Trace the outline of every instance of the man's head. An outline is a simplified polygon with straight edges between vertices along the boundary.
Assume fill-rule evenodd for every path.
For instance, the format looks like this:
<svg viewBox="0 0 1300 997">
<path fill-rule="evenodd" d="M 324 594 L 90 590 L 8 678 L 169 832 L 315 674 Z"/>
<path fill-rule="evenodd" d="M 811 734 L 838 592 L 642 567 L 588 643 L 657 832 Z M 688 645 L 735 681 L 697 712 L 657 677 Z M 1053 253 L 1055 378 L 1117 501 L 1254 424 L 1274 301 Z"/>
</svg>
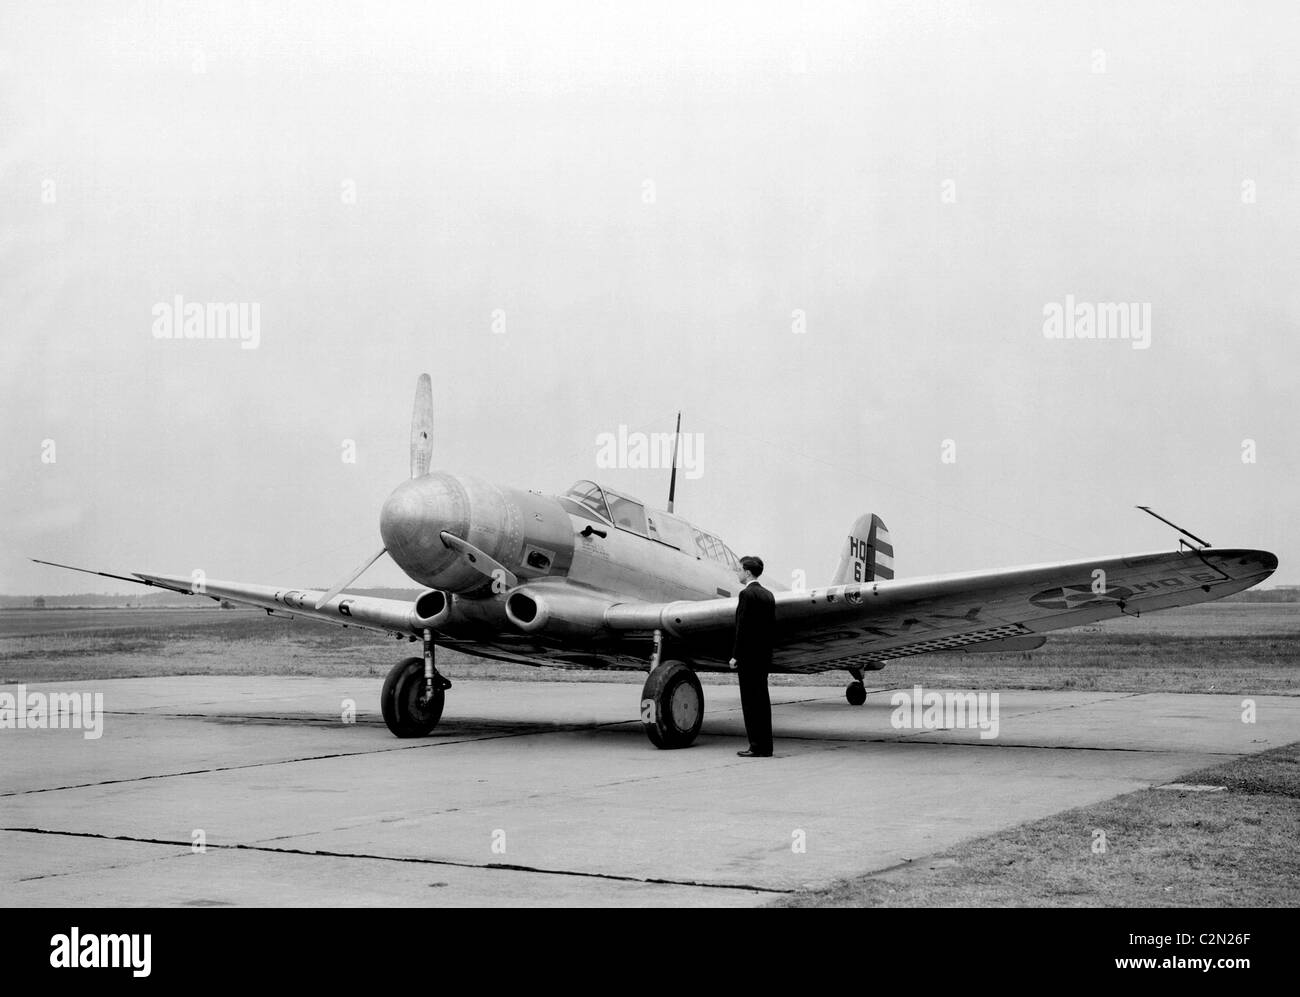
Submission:
<svg viewBox="0 0 1300 997">
<path fill-rule="evenodd" d="M 740 566 L 739 578 L 742 584 L 746 584 L 757 579 L 762 575 L 764 568 L 763 560 L 756 556 L 745 556 L 740 559 Z"/>
</svg>

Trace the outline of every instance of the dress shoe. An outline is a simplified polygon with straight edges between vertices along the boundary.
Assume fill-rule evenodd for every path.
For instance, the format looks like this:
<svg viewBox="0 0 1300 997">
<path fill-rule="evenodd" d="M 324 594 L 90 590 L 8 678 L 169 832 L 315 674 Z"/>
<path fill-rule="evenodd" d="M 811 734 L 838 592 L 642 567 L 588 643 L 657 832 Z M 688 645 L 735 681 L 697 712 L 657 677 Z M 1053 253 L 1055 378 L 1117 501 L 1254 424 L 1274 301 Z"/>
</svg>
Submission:
<svg viewBox="0 0 1300 997">
<path fill-rule="evenodd" d="M 744 750 L 736 752 L 739 757 L 772 757 L 771 753 L 762 753 L 751 750 Z"/>
</svg>

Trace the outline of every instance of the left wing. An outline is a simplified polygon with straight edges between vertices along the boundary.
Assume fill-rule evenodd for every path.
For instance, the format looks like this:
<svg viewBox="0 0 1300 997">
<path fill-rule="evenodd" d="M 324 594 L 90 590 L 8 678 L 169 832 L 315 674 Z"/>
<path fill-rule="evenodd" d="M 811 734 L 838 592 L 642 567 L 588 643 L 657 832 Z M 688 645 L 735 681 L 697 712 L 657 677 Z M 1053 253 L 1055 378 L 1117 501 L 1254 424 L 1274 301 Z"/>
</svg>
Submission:
<svg viewBox="0 0 1300 997">
<path fill-rule="evenodd" d="M 1040 634 L 1113 618 L 1214 600 L 1257 584 L 1275 571 L 1278 559 L 1266 550 L 1208 549 L 1131 555 L 915 579 L 844 584 L 800 592 L 775 592 L 777 634 L 773 671 L 812 672 L 841 668 L 879 668 L 886 660 L 924 653 L 968 649 L 994 641 L 1007 650 L 1038 646 Z M 656 628 L 714 659 L 726 660 L 725 646 L 735 624 L 736 598 L 662 604 L 621 604 L 606 610 L 606 625 L 618 631 L 653 632 Z"/>
</svg>

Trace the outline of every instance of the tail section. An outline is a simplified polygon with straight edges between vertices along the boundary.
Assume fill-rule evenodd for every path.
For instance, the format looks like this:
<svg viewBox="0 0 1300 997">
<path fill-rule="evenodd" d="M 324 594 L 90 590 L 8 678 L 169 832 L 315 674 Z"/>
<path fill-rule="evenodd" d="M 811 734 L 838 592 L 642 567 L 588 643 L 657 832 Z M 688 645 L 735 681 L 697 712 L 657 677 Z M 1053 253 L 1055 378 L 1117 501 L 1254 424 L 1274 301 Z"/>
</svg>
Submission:
<svg viewBox="0 0 1300 997">
<path fill-rule="evenodd" d="M 839 565 L 831 584 L 839 584 L 894 579 L 893 549 L 887 529 L 881 518 L 873 514 L 864 514 L 855 521 L 846 540 Z"/>
</svg>

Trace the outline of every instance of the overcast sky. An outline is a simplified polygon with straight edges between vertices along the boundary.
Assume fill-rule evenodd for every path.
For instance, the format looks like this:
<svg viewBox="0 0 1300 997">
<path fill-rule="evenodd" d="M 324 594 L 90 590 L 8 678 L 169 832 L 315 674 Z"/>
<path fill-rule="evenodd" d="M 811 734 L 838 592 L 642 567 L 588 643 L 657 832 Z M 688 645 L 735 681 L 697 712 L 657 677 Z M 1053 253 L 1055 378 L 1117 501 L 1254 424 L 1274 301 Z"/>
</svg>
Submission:
<svg viewBox="0 0 1300 997">
<path fill-rule="evenodd" d="M 811 584 L 827 580 L 850 522 L 874 510 L 891 529 L 900 577 L 1174 547 L 1174 532 L 1132 508 L 1144 503 L 1217 545 L 1269 548 L 1282 559 L 1275 583 L 1299 583 L 1300 179 L 1300 9 L 1295 4 L 1067 3 L 923 4 L 323 4 L 7 4 L 0 12 L 0 469 L 0 593 L 127 591 L 131 586 L 28 564 L 34 556 L 115 571 L 149 570 L 273 584 L 326 586 L 379 546 L 378 509 L 407 474 L 410 407 L 417 374 L 434 376 L 436 466 L 552 493 L 591 476 L 662 505 L 667 470 L 596 467 L 599 433 L 671 431 L 675 411 L 700 439 L 701 476 L 679 484 L 678 511 L 743 553 L 761 553 L 779 582 L 801 568 Z M 236 340 L 157 339 L 155 307 L 183 302 L 241 302 L 259 315 L 255 350 Z M 1045 315 L 1075 304 L 1149 306 L 1149 348 L 1131 340 L 1048 339 Z M 403 584 L 402 572 L 384 560 L 364 583 Z"/>
</svg>

